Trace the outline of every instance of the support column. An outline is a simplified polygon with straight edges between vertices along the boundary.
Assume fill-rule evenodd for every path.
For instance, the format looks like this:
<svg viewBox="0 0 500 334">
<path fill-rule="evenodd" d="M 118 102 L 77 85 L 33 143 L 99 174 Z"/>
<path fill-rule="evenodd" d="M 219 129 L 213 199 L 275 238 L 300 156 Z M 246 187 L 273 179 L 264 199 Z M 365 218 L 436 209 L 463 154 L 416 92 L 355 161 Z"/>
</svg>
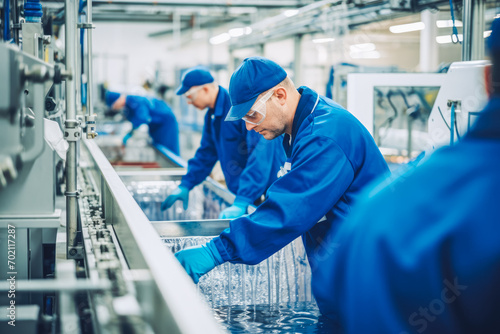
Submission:
<svg viewBox="0 0 500 334">
<path fill-rule="evenodd" d="M 438 45 L 436 41 L 437 33 L 437 28 L 436 23 L 438 15 L 437 13 L 433 13 L 429 10 L 424 10 L 421 14 L 421 20 L 425 25 L 425 29 L 421 30 L 420 35 L 420 63 L 419 67 L 421 72 L 433 72 L 437 70 L 439 64 L 438 61 Z"/>
</svg>

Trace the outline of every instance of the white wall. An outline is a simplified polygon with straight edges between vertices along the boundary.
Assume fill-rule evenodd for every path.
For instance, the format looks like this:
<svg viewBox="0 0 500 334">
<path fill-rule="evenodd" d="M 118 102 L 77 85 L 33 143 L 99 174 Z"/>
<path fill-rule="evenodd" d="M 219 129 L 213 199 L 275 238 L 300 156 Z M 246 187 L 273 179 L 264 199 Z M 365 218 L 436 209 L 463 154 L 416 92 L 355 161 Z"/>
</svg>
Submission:
<svg viewBox="0 0 500 334">
<path fill-rule="evenodd" d="M 183 35 L 182 44 L 174 38 L 171 32 L 161 37 L 148 37 L 149 34 L 167 29 L 162 24 L 132 23 L 97 23 L 93 36 L 94 70 L 95 82 L 107 81 L 111 88 L 133 90 L 135 86 L 140 86 L 147 78 L 152 79 L 156 69 L 160 69 L 160 80 L 169 85 L 174 85 L 178 83 L 179 69 L 187 68 L 198 65 L 221 64 L 227 64 L 229 57 L 226 44 L 218 46 L 213 46 L 208 43 L 209 32 L 205 31 L 194 34 L 197 38 L 193 40 L 193 34 Z M 229 80 L 228 73 L 217 78 L 227 86 Z"/>
</svg>

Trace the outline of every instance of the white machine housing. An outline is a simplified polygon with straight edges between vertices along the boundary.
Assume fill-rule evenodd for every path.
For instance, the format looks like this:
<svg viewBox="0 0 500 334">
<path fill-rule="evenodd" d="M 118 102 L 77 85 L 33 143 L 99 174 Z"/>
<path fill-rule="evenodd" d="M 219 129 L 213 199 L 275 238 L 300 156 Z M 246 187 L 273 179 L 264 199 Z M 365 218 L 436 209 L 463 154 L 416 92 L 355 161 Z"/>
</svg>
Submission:
<svg viewBox="0 0 500 334">
<path fill-rule="evenodd" d="M 432 144 L 432 150 L 436 149 L 442 146 L 450 144 L 450 132 L 451 108 L 448 104 L 449 101 L 459 101 L 455 116 L 456 120 L 456 125 L 454 141 L 456 141 L 467 132 L 474 122 L 476 113 L 481 111 L 487 103 L 488 98 L 485 86 L 486 81 L 485 74 L 485 68 L 490 65 L 490 61 L 469 61 L 465 62 L 456 62 L 451 65 L 442 84 L 430 115 L 428 123 L 428 131 Z M 440 108 L 443 118 L 439 113 Z"/>
</svg>

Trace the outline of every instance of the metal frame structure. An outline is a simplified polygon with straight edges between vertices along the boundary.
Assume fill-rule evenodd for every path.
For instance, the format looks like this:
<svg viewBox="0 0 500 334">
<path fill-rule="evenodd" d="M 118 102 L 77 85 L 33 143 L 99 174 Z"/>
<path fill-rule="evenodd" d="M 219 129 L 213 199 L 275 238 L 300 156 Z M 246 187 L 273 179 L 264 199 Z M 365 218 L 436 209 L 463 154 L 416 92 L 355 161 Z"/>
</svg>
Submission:
<svg viewBox="0 0 500 334">
<path fill-rule="evenodd" d="M 171 253 L 163 246 L 157 232 L 126 188 L 123 182 L 103 154 L 95 142 L 84 140 L 84 150 L 82 150 L 82 160 L 86 161 L 87 167 L 101 195 L 101 202 L 105 219 L 108 225 L 112 227 L 127 265 L 125 269 L 133 276 L 138 272 L 140 277 L 136 283 L 138 293 L 136 297 L 141 309 L 145 312 L 144 316 L 156 333 L 218 333 L 222 331 L 202 302 L 187 274 Z M 196 321 L 192 320 L 192 315 L 196 315 Z"/>
</svg>

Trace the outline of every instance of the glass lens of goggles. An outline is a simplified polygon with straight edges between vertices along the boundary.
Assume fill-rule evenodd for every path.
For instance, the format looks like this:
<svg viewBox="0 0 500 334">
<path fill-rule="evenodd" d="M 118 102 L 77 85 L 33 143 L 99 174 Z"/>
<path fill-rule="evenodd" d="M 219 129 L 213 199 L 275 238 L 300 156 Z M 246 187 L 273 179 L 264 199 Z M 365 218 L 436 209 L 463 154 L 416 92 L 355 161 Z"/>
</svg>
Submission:
<svg viewBox="0 0 500 334">
<path fill-rule="evenodd" d="M 254 125 L 258 125 L 262 123 L 264 121 L 266 114 L 266 103 L 269 99 L 274 93 L 274 90 L 272 90 L 268 92 L 260 99 L 253 105 L 248 114 L 242 117 L 242 119 L 246 122 Z"/>
<path fill-rule="evenodd" d="M 196 100 L 197 94 L 203 87 L 203 85 L 201 86 L 193 87 L 191 88 L 184 94 L 186 98 L 192 101 Z"/>
</svg>

